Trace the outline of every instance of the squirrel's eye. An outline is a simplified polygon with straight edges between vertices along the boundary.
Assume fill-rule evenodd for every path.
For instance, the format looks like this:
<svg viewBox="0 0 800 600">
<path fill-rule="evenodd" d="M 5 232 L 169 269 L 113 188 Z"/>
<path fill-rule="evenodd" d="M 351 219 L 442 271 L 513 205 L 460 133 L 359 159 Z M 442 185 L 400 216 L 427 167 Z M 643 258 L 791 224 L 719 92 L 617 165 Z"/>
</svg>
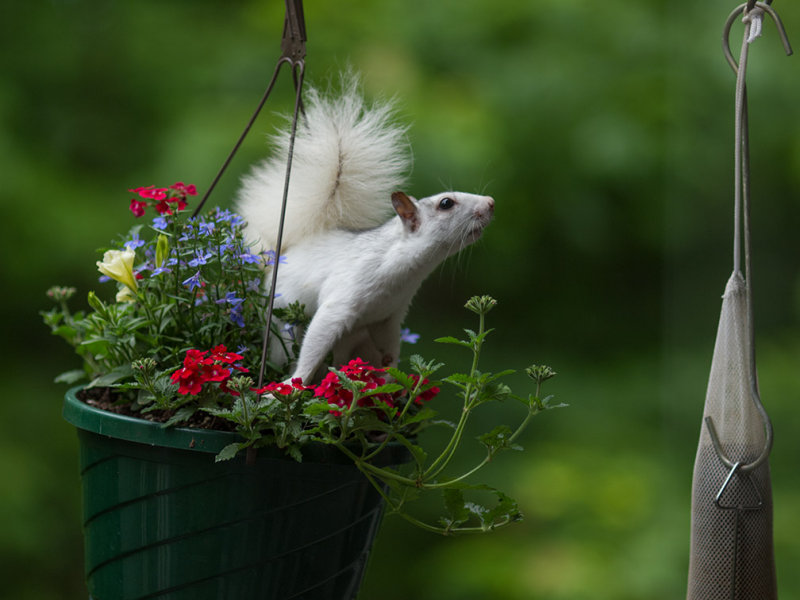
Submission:
<svg viewBox="0 0 800 600">
<path fill-rule="evenodd" d="M 438 208 L 442 210 L 449 210 L 455 205 L 455 201 L 448 197 L 446 197 L 441 199 L 439 203 Z"/>
</svg>

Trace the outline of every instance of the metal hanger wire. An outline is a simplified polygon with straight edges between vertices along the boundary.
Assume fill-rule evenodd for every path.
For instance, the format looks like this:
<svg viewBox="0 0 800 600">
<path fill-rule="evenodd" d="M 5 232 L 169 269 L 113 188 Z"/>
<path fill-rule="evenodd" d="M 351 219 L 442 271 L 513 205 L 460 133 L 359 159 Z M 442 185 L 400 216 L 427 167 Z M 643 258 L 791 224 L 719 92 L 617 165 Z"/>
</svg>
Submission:
<svg viewBox="0 0 800 600">
<path fill-rule="evenodd" d="M 283 66 L 287 65 L 291 70 L 295 92 L 295 102 L 288 148 L 288 153 L 278 232 L 267 305 L 266 317 L 257 387 L 262 388 L 270 337 L 279 259 L 281 251 L 283 232 L 296 133 L 299 115 L 304 113 L 302 94 L 305 71 L 306 44 L 307 38 L 302 0 L 285 0 L 286 10 L 281 44 L 282 54 L 278 60 L 271 78 L 260 101 L 234 146 L 192 215 L 195 218 L 200 212 L 239 149 L 272 92 Z"/>
</svg>

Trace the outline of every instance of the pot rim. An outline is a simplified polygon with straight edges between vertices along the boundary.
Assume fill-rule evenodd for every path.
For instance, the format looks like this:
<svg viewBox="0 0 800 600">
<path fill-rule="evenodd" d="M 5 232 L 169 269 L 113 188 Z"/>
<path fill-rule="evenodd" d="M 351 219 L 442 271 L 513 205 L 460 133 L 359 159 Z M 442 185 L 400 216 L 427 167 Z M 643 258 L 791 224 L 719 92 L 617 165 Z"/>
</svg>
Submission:
<svg viewBox="0 0 800 600">
<path fill-rule="evenodd" d="M 115 413 L 87 404 L 78 398 L 77 393 L 86 386 L 74 386 L 65 393 L 62 415 L 65 420 L 79 429 L 100 435 L 145 445 L 171 448 L 184 451 L 217 454 L 226 446 L 244 440 L 238 433 L 210 429 L 179 427 L 163 427 L 162 423 Z M 318 442 L 312 442 L 302 446 L 303 461 L 353 465 L 352 461 L 334 446 Z M 395 465 L 407 462 L 411 458 L 408 450 L 398 442 L 391 442 L 372 462 L 377 465 Z M 274 446 L 263 446 L 258 448 L 258 457 L 292 460 L 283 450 Z"/>
</svg>

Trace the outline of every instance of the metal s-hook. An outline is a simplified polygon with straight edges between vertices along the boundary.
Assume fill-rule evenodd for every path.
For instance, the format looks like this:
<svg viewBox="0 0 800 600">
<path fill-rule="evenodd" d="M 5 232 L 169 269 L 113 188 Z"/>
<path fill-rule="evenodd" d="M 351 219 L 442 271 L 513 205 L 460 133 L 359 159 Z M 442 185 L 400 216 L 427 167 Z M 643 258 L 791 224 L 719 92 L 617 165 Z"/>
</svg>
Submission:
<svg viewBox="0 0 800 600">
<path fill-rule="evenodd" d="M 789 56 L 793 53 L 789 40 L 782 22 L 778 14 L 771 6 L 772 0 L 765 2 L 760 2 L 753 0 L 748 0 L 748 2 L 742 4 L 735 8 L 729 16 L 723 29 L 722 43 L 723 51 L 727 61 L 735 73 L 738 73 L 738 65 L 730 48 L 730 34 L 733 24 L 740 15 L 746 15 L 756 7 L 769 14 L 775 24 L 782 42 L 786 55 Z"/>
</svg>

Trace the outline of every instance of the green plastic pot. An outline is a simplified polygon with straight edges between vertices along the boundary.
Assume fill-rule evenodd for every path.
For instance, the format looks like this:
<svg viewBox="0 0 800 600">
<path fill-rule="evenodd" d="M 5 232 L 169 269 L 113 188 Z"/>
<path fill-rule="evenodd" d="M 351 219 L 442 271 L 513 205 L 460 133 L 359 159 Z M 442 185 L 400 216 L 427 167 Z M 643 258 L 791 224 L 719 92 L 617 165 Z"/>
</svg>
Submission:
<svg viewBox="0 0 800 600">
<path fill-rule="evenodd" d="M 240 458 L 215 464 L 214 455 L 239 437 L 232 433 L 196 429 L 166 428 L 148 421 L 115 414 L 87 405 L 76 397 L 77 388 L 66 393 L 63 417 L 78 428 L 83 496 L 86 583 L 92 600 L 314 599 L 349 600 L 356 596 L 383 512 L 382 498 L 364 477 L 335 447 L 308 445 L 301 464 L 270 449 L 260 450 L 254 465 Z M 407 461 L 406 450 L 395 446 L 381 456 L 385 465 Z"/>
</svg>

